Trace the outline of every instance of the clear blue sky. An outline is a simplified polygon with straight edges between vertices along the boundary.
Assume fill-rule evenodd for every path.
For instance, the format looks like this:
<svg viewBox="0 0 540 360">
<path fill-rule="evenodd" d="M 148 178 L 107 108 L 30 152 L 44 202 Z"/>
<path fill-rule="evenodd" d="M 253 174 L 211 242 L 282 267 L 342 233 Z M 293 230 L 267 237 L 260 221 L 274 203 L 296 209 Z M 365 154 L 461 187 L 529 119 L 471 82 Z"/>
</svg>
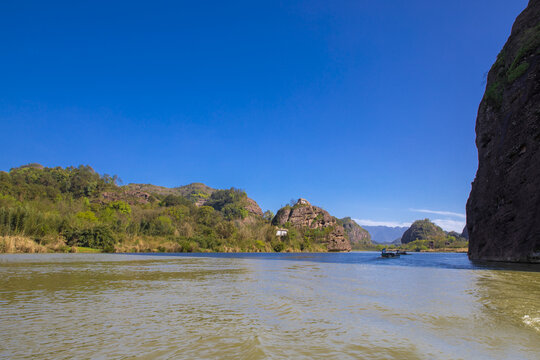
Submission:
<svg viewBox="0 0 540 360">
<path fill-rule="evenodd" d="M 118 174 L 124 181 L 174 186 L 200 181 L 217 188 L 240 187 L 264 209 L 276 210 L 292 198 L 304 197 L 335 215 L 386 223 L 404 223 L 430 216 L 448 229 L 461 226 L 466 202 L 477 165 L 474 128 L 477 109 L 485 88 L 485 75 L 508 36 L 514 19 L 527 6 L 527 0 L 385 1 L 167 1 L 94 1 L 90 2 L 5 0 L 0 3 L 0 129 L 2 136 L 0 171 L 34 161 L 47 166 L 91 165 L 100 173 Z M 422 212 L 417 209 L 457 214 Z"/>
</svg>

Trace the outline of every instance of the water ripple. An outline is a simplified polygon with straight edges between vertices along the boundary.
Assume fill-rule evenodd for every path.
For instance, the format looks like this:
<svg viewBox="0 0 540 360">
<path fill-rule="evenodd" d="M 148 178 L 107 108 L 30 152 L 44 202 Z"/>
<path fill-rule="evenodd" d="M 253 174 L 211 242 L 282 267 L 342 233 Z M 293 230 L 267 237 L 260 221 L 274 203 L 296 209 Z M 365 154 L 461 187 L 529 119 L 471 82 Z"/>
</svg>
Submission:
<svg viewBox="0 0 540 360">
<path fill-rule="evenodd" d="M 350 359 L 499 359 L 512 358 L 535 359 L 540 351 L 540 273 L 470 267 L 465 269 L 462 254 L 439 257 L 434 254 L 431 266 L 378 265 L 376 260 L 366 257 L 365 262 L 343 254 L 316 255 L 313 261 L 285 256 L 286 262 L 274 255 L 271 259 L 248 256 L 206 257 L 83 255 L 75 256 L 42 256 L 0 258 L 0 358 L 21 359 L 63 359 L 82 358 L 105 359 L 177 359 L 206 358 L 235 359 L 331 358 Z M 417 260 L 427 264 L 431 254 L 422 254 Z M 432 265 L 442 262 L 448 262 L 443 266 Z M 414 254 L 407 261 L 414 262 Z"/>
</svg>

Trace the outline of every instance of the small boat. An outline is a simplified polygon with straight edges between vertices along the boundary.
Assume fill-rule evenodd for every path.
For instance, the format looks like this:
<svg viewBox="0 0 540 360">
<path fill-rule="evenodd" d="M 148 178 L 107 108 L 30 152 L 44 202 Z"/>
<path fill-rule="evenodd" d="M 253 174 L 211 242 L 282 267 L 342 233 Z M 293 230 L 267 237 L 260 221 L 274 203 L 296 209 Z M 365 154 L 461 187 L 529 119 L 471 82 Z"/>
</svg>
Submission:
<svg viewBox="0 0 540 360">
<path fill-rule="evenodd" d="M 398 255 L 412 255 L 406 252 L 408 251 L 401 250 L 397 250 L 396 253 Z"/>
<path fill-rule="evenodd" d="M 381 257 L 386 258 L 393 258 L 398 257 L 401 255 L 396 252 L 388 252 L 387 253 L 386 248 L 384 248 L 381 253 Z"/>
</svg>

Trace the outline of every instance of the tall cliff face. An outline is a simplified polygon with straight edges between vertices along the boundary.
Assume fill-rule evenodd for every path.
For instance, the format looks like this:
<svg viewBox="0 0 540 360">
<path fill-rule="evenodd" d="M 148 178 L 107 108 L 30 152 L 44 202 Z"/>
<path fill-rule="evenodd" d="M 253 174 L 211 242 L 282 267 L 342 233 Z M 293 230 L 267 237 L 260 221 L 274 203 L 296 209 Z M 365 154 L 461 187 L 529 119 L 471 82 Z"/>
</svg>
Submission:
<svg viewBox="0 0 540 360">
<path fill-rule="evenodd" d="M 501 261 L 526 262 L 540 262 L 540 0 L 531 0 L 528 6 L 516 19 L 509 38 L 488 75 L 486 91 L 479 108 L 476 126 L 476 143 L 478 150 L 479 166 L 467 205 L 467 229 L 470 241 L 469 248 L 470 259 Z"/>
<path fill-rule="evenodd" d="M 330 231 L 326 239 L 328 251 L 351 251 L 351 245 L 345 234 L 345 229 L 338 223 L 337 219 L 321 208 L 312 205 L 304 199 L 299 199 L 298 203 L 292 207 L 287 206 L 280 209 L 272 221 L 272 225 L 281 226 L 288 223 L 299 229 L 305 228 L 314 229 L 327 229 Z"/>
</svg>

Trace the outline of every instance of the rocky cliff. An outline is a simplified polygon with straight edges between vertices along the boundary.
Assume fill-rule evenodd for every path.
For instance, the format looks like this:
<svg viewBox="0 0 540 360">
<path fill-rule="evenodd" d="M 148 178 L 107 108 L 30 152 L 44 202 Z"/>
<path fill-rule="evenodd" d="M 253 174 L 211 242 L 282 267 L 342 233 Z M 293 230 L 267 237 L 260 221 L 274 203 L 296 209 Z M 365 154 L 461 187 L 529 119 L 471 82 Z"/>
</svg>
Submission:
<svg viewBox="0 0 540 360">
<path fill-rule="evenodd" d="M 433 223 L 428 219 L 415 221 L 408 230 L 406 230 L 401 239 L 401 243 L 404 244 L 417 240 L 428 240 L 440 238 L 444 238 L 446 235 L 444 231 L 438 226 Z"/>
<path fill-rule="evenodd" d="M 356 223 L 356 222 L 349 217 L 345 217 L 347 218 L 339 219 L 349 239 L 350 243 L 353 248 L 356 247 L 360 248 L 362 247 L 369 246 L 373 245 L 371 239 L 369 232 Z"/>
<path fill-rule="evenodd" d="M 478 150 L 479 165 L 467 205 L 467 230 L 470 241 L 468 254 L 471 259 L 522 262 L 540 262 L 540 0 L 531 0 L 527 8 L 519 15 L 514 24 L 509 38 L 488 74 L 486 91 L 479 107 L 476 125 L 476 143 Z"/>
<path fill-rule="evenodd" d="M 328 251 L 351 251 L 351 245 L 345 234 L 345 229 L 338 222 L 336 218 L 332 216 L 326 211 L 319 207 L 312 205 L 304 199 L 299 199 L 297 203 L 293 206 L 288 206 L 281 208 L 273 219 L 272 224 L 276 226 L 282 226 L 288 223 L 292 226 L 298 229 L 306 228 L 311 229 L 326 229 L 330 230 L 326 238 Z"/>
<path fill-rule="evenodd" d="M 263 216 L 263 212 L 259 205 L 258 205 L 256 201 L 250 198 L 247 198 L 245 207 L 248 212 L 253 215 L 261 217 Z"/>
</svg>

